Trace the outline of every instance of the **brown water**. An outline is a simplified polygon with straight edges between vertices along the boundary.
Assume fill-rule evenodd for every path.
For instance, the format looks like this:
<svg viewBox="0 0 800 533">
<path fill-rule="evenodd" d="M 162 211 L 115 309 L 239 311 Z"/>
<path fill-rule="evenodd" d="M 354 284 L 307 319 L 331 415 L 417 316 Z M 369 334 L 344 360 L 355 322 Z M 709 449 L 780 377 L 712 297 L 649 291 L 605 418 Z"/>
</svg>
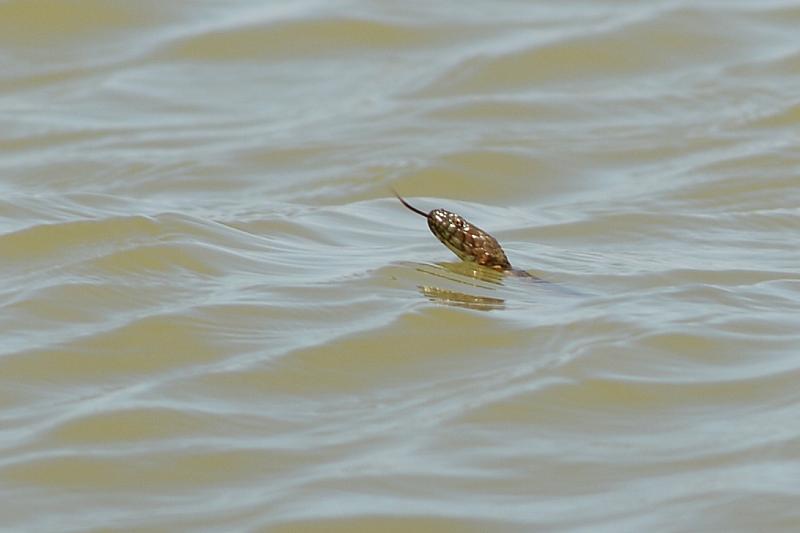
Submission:
<svg viewBox="0 0 800 533">
<path fill-rule="evenodd" d="M 0 4 L 0 526 L 25 532 L 106 530 L 145 531 L 800 531 L 800 150 L 800 3 L 768 0 L 403 3 L 384 1 L 187 1 L 11 0 Z M 498 237 L 514 265 L 554 283 L 480 273 L 458 262 L 388 191 L 392 185 L 423 209 L 453 210 Z"/>
</svg>

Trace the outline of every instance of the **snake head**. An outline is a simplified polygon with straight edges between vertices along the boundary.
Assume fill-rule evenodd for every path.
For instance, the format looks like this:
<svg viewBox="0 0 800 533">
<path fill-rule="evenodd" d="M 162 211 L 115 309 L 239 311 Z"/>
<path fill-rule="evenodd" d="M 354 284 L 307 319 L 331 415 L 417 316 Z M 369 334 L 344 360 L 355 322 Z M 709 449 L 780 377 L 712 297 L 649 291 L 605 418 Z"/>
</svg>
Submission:
<svg viewBox="0 0 800 533">
<path fill-rule="evenodd" d="M 501 271 L 509 270 L 512 268 L 502 248 L 496 239 L 483 230 L 471 224 L 458 214 L 441 209 L 434 209 L 427 216 L 428 225 L 431 231 L 441 242 L 461 259 Z"/>
<path fill-rule="evenodd" d="M 426 218 L 431 232 L 448 248 L 464 261 L 468 261 L 500 271 L 511 270 L 511 265 L 496 239 L 483 230 L 471 224 L 458 214 L 441 209 L 435 209 L 427 213 L 411 205 L 402 198 L 397 192 L 393 191 L 402 204 L 410 210 Z"/>
</svg>

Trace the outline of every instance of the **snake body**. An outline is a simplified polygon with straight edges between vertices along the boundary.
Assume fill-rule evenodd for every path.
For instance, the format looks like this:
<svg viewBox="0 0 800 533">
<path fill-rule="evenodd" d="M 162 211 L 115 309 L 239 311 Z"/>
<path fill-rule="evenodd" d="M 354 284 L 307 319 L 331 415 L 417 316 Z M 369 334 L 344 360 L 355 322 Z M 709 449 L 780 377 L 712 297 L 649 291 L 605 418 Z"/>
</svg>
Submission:
<svg viewBox="0 0 800 533">
<path fill-rule="evenodd" d="M 472 224 L 458 214 L 442 209 L 435 209 L 427 213 L 414 207 L 404 200 L 400 195 L 393 191 L 402 204 L 410 210 L 426 218 L 431 232 L 449 249 L 457 256 L 464 261 L 469 261 L 498 271 L 530 276 L 527 272 L 513 268 L 497 240 L 485 231 Z"/>
</svg>

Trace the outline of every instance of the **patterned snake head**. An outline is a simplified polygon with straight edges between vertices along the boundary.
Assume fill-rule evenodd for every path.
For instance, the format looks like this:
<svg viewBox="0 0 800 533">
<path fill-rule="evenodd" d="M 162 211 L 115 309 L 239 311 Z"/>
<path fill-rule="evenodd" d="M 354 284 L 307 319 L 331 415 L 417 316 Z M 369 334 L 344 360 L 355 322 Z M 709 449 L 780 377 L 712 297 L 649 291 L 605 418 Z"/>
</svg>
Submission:
<svg viewBox="0 0 800 533">
<path fill-rule="evenodd" d="M 459 215 L 442 209 L 435 209 L 426 214 L 426 213 L 410 205 L 401 197 L 393 191 L 402 204 L 412 211 L 426 218 L 431 232 L 448 248 L 464 261 L 470 261 L 500 271 L 511 270 L 511 265 L 497 240 L 483 230 L 472 224 Z"/>
</svg>

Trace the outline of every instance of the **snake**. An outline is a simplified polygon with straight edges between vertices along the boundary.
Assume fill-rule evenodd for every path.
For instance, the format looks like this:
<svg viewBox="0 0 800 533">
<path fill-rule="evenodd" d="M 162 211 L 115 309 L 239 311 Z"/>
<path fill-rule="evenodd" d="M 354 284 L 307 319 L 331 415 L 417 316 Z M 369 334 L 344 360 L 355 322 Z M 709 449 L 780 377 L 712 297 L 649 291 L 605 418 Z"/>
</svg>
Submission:
<svg viewBox="0 0 800 533">
<path fill-rule="evenodd" d="M 463 261 L 470 262 L 501 272 L 523 277 L 541 279 L 523 270 L 512 267 L 512 266 L 500 244 L 492 235 L 471 223 L 461 216 L 453 212 L 439 208 L 431 210 L 427 213 L 413 206 L 400 196 L 396 191 L 392 190 L 394 194 L 403 205 L 413 212 L 426 218 L 429 229 L 437 239 Z"/>
</svg>

